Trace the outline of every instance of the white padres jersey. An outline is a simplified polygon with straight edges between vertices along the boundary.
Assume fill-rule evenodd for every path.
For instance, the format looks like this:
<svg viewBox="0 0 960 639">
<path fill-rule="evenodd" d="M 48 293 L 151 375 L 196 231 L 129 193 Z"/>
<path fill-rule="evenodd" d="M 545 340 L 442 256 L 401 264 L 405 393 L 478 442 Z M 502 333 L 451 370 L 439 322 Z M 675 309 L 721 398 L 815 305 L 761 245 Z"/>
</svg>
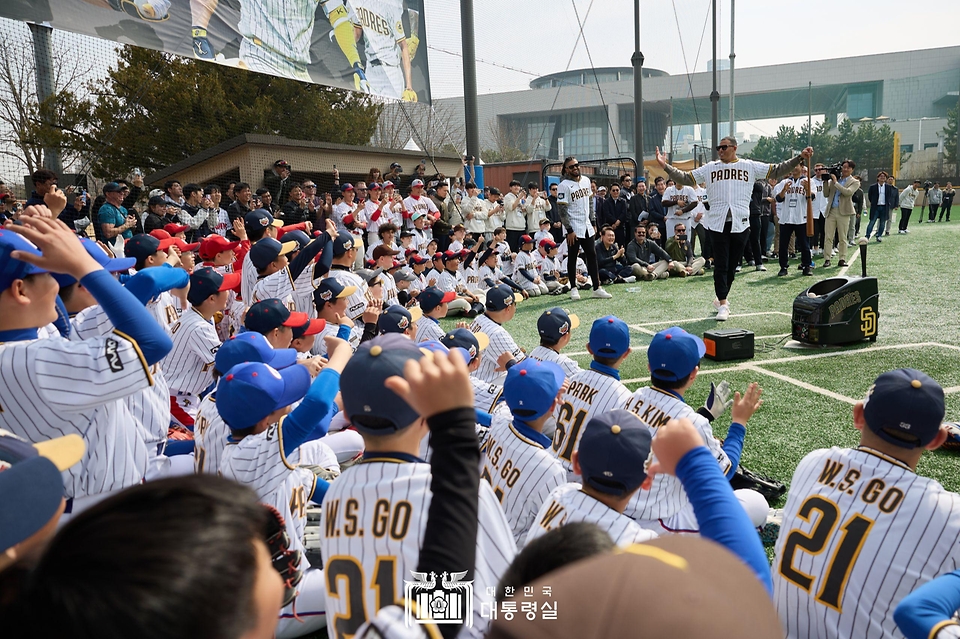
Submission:
<svg viewBox="0 0 960 639">
<path fill-rule="evenodd" d="M 173 344 L 171 351 L 162 361 L 163 366 L 171 392 L 197 396 L 213 382 L 212 372 L 214 367 L 216 354 L 222 344 L 213 323 L 203 318 L 192 306 L 171 329 Z"/>
<path fill-rule="evenodd" d="M 502 282 L 505 276 L 503 270 L 499 267 L 492 268 L 483 264 L 479 269 L 478 274 L 478 288 L 485 291 Z"/>
<path fill-rule="evenodd" d="M 707 229 L 722 232 L 727 219 L 732 219 L 731 233 L 739 233 L 749 227 L 749 206 L 754 182 L 759 179 L 768 179 L 775 165 L 739 158 L 736 162 L 726 163 L 716 160 L 690 171 L 698 184 L 704 183 L 711 208 L 705 214 L 701 222 Z"/>
<path fill-rule="evenodd" d="M 569 387 L 562 397 L 562 401 L 556 412 L 556 427 L 552 451 L 559 458 L 571 481 L 575 478 L 571 461 L 573 452 L 578 449 L 582 430 L 593 417 L 615 409 L 622 408 L 631 395 L 630 391 L 616 378 L 593 369 L 586 369 L 569 378 Z"/>
<path fill-rule="evenodd" d="M 368 288 L 366 283 L 361 276 L 351 271 L 335 265 L 326 276 L 335 278 L 343 287 L 353 286 L 357 287 L 357 291 L 347 299 L 347 314 L 352 320 L 357 321 L 362 316 L 367 304 L 366 299 L 366 295 Z"/>
<path fill-rule="evenodd" d="M 239 31 L 247 40 L 259 42 L 261 47 L 303 65 L 310 65 L 310 49 L 314 28 L 315 13 L 319 0 L 300 0 L 296 2 L 278 2 L 274 0 L 241 0 L 240 7 Z"/>
<path fill-rule="evenodd" d="M 565 375 L 569 379 L 582 371 L 579 365 L 569 357 L 544 346 L 538 344 L 527 356 L 540 361 L 548 361 L 553 362 L 560 366 L 564 371 Z"/>
<path fill-rule="evenodd" d="M 73 433 L 84 437 L 86 448 L 82 461 L 62 473 L 65 498 L 93 495 L 134 485 L 143 479 L 147 467 L 148 451 L 124 398 L 153 384 L 153 379 L 135 341 L 116 330 L 106 336 L 79 341 L 69 341 L 57 335 L 45 339 L 0 343 L 0 427 L 34 443 Z"/>
<path fill-rule="evenodd" d="M 539 277 L 538 259 L 533 255 L 524 251 L 519 251 L 513 261 L 514 275 L 514 281 L 525 290 L 529 290 L 537 286 L 532 280 Z"/>
<path fill-rule="evenodd" d="M 568 204 L 567 213 L 571 228 L 565 230 L 574 232 L 578 238 L 586 238 L 594 236 L 594 229 L 590 222 L 590 207 L 592 199 L 591 184 L 590 178 L 582 175 L 579 182 L 565 178 L 559 185 L 557 197 L 558 204 Z"/>
<path fill-rule="evenodd" d="M 643 387 L 636 390 L 622 407 L 636 414 L 638 418 L 653 430 L 654 436 L 658 429 L 672 419 L 688 418 L 702 435 L 705 444 L 720 464 L 721 471 L 725 474 L 730 471 L 732 463 L 721 447 L 720 441 L 715 438 L 709 421 L 675 395 L 652 387 Z M 640 490 L 625 508 L 624 514 L 637 521 L 665 519 L 677 513 L 690 502 L 679 480 L 671 475 L 659 474 L 654 479 L 650 490 Z"/>
<path fill-rule="evenodd" d="M 399 305 L 398 294 L 399 291 L 396 285 L 396 282 L 393 276 L 388 273 L 383 273 L 379 278 L 382 284 L 382 298 L 383 308 L 385 309 L 390 306 Z"/>
<path fill-rule="evenodd" d="M 692 217 L 691 221 L 692 229 L 700 225 L 700 221 L 697 221 L 697 215 L 706 215 L 706 208 L 705 203 L 708 202 L 708 198 L 706 189 L 698 186 L 699 187 L 694 188 L 698 203 L 697 207 L 691 212 Z"/>
<path fill-rule="evenodd" d="M 310 352 L 311 355 L 327 356 L 326 342 L 323 338 L 326 336 L 338 336 L 340 325 L 330 322 L 328 322 L 324 329 L 316 335 L 313 346 Z M 354 324 L 347 339 L 352 351 L 356 351 L 361 342 L 362 336 L 362 332 L 358 326 Z"/>
<path fill-rule="evenodd" d="M 662 197 L 663 200 L 677 200 L 678 204 L 668 208 L 666 213 L 667 239 L 674 236 L 674 226 L 680 223 L 685 224 L 689 230 L 693 215 L 693 210 L 684 214 L 683 209 L 691 203 L 698 200 L 697 195 L 693 187 L 687 186 L 671 186 L 666 188 Z"/>
<path fill-rule="evenodd" d="M 475 333 L 482 332 L 489 337 L 489 344 L 485 351 L 479 367 L 474 374 L 477 378 L 490 383 L 496 382 L 501 384 L 505 375 L 505 371 L 497 371 L 499 357 L 504 353 L 510 353 L 517 362 L 524 360 L 525 355 L 507 330 L 483 313 L 475 318 L 469 329 Z"/>
<path fill-rule="evenodd" d="M 533 540 L 558 527 L 575 522 L 585 522 L 595 524 L 609 534 L 616 545 L 622 548 L 656 538 L 656 533 L 641 528 L 636 522 L 582 491 L 580 483 L 567 483 L 554 489 L 543 503 L 536 515 L 534 522 L 522 545 L 527 545 Z"/>
<path fill-rule="evenodd" d="M 781 224 L 806 224 L 806 178 L 795 180 L 787 177 L 774 187 L 774 197 L 784 193 L 784 202 L 777 202 L 777 213 Z"/>
<path fill-rule="evenodd" d="M 463 273 L 459 271 L 451 271 L 445 269 L 439 276 L 437 287 L 442 291 L 460 293 L 466 291 L 466 282 Z"/>
<path fill-rule="evenodd" d="M 241 275 L 241 297 L 247 307 L 252 306 L 253 290 L 258 278 L 256 267 L 253 264 L 248 251 L 243 260 Z"/>
<path fill-rule="evenodd" d="M 916 475 L 907 465 L 870 448 L 845 449 L 835 448 L 812 451 L 800 462 L 793 476 L 772 567 L 775 606 L 789 637 L 815 637 L 829 639 L 844 637 L 903 638 L 893 619 L 893 611 L 902 598 L 927 581 L 957 568 L 960 561 L 960 495 L 947 491 L 934 480 Z"/>
<path fill-rule="evenodd" d="M 474 409 L 492 414 L 496 406 L 502 402 L 502 398 L 503 386 L 498 384 L 485 382 L 471 375 L 470 380 L 474 390 Z"/>
<path fill-rule="evenodd" d="M 328 617 L 328 631 L 334 639 L 354 635 L 361 624 L 380 609 L 404 598 L 404 581 L 414 581 L 411 571 L 416 570 L 431 499 L 431 467 L 425 463 L 385 455 L 365 460 L 347 469 L 332 484 L 323 501 L 323 523 L 321 547 L 327 586 L 326 608 Z M 495 587 L 516 554 L 516 547 L 510 527 L 489 485 L 481 480 L 479 495 L 479 524 L 473 590 L 473 628 L 463 628 L 459 636 L 482 637 L 490 620 L 482 616 L 481 610 L 488 609 L 494 599 L 487 591 Z"/>
<path fill-rule="evenodd" d="M 316 486 L 316 476 L 307 466 L 320 466 L 324 468 L 340 470 L 335 455 L 327 445 L 317 440 L 306 442 L 286 456 L 283 452 L 281 421 L 260 434 L 246 436 L 238 442 L 229 442 L 223 452 L 220 468 L 220 475 L 250 487 L 256 492 L 260 501 L 276 508 L 284 519 L 292 550 L 304 551 L 303 536 L 306 520 L 307 502 L 311 500 Z M 311 567 L 307 559 L 303 556 L 303 571 Z"/>
<path fill-rule="evenodd" d="M 365 56 L 369 66 L 374 59 L 387 66 L 400 66 L 401 60 L 398 43 L 406 38 L 402 20 L 404 4 L 401 0 L 348 0 L 347 4 L 352 10 L 351 16 L 356 26 L 362 28 L 365 44 Z"/>
<path fill-rule="evenodd" d="M 445 333 L 436 319 L 427 316 L 423 316 L 417 323 L 415 342 L 419 343 L 424 341 L 439 340 L 445 335 Z"/>
<path fill-rule="evenodd" d="M 812 180 L 812 186 L 811 186 L 813 198 L 813 215 L 815 219 L 822 217 L 826 210 L 827 203 L 823 192 L 824 186 L 824 182 L 815 176 Z"/>
<path fill-rule="evenodd" d="M 199 405 L 194 425 L 194 467 L 196 473 L 219 474 L 220 465 L 230 432 L 229 426 L 222 420 L 216 405 L 216 391 L 205 395 Z"/>
<path fill-rule="evenodd" d="M 418 212 L 428 213 L 432 217 L 440 212 L 433 201 L 428 197 L 422 196 L 418 198 L 411 195 L 403 200 L 403 210 L 410 216 Z"/>
<path fill-rule="evenodd" d="M 169 332 L 173 324 L 179 320 L 180 314 L 178 310 L 179 302 L 175 297 L 168 292 L 164 291 L 158 295 L 156 299 L 150 301 L 146 306 L 147 310 L 150 311 L 159 324 L 165 328 Z"/>
<path fill-rule="evenodd" d="M 525 434 L 508 418 L 497 416 L 493 420 L 481 450 L 481 477 L 490 483 L 503 509 L 518 544 L 523 540 L 534 521 L 534 517 L 552 490 L 566 482 L 566 474 L 556 458 L 549 451 L 549 439 L 540 433 L 536 433 L 543 441 L 537 441 L 529 433 Z"/>
</svg>

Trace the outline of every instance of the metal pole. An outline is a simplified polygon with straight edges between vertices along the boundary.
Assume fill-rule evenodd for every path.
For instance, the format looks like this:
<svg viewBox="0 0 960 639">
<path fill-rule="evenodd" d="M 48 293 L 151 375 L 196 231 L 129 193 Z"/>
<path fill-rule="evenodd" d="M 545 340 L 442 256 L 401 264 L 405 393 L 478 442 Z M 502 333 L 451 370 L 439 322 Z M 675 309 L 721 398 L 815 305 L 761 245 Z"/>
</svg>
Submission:
<svg viewBox="0 0 960 639">
<path fill-rule="evenodd" d="M 55 93 L 54 61 L 52 51 L 52 28 L 28 22 L 33 38 L 38 103 L 42 103 Z M 59 148 L 43 148 L 43 167 L 62 174 L 62 164 Z"/>
<path fill-rule="evenodd" d="M 644 164 L 644 150 L 642 94 L 642 70 L 644 57 L 640 49 L 640 0 L 634 0 L 635 20 L 635 50 L 631 59 L 634 71 L 634 146 L 638 177 L 643 177 L 645 173 Z"/>
<path fill-rule="evenodd" d="M 923 117 L 919 118 L 918 137 L 918 143 L 916 149 L 917 153 L 918 152 L 923 150 L 922 135 L 922 127 Z"/>
<path fill-rule="evenodd" d="M 812 80 L 808 84 L 808 141 L 807 146 L 812 146 Z"/>
<path fill-rule="evenodd" d="M 730 63 L 730 86 L 729 109 L 729 131 L 731 136 L 736 137 L 735 116 L 735 91 L 734 87 L 735 65 L 734 37 L 735 35 L 735 0 L 731 0 L 730 15 L 731 26 L 730 47 L 730 53 L 729 57 Z"/>
<path fill-rule="evenodd" d="M 480 151 L 476 64 L 475 30 L 474 21 L 474 5 L 473 0 L 461 0 L 461 9 L 464 91 L 464 109 L 467 156 L 472 156 L 479 162 Z"/>
<path fill-rule="evenodd" d="M 960 91 L 958 91 L 958 101 L 957 105 L 958 119 L 956 147 L 955 178 L 960 179 Z M 920 149 L 917 150 L 922 150 L 922 144 Z"/>
<path fill-rule="evenodd" d="M 718 38 L 717 29 L 717 0 L 712 0 L 712 90 L 710 97 L 712 110 L 711 115 L 712 153 L 712 159 L 715 160 L 719 157 L 716 148 L 719 143 L 718 112 L 719 106 L 718 77 L 717 42 Z"/>
<path fill-rule="evenodd" d="M 674 134 L 673 111 L 673 98 L 671 95 L 670 102 L 670 111 L 669 115 L 670 123 L 670 149 L 669 153 L 670 159 L 670 163 L 674 162 L 673 161 L 674 149 Z"/>
</svg>

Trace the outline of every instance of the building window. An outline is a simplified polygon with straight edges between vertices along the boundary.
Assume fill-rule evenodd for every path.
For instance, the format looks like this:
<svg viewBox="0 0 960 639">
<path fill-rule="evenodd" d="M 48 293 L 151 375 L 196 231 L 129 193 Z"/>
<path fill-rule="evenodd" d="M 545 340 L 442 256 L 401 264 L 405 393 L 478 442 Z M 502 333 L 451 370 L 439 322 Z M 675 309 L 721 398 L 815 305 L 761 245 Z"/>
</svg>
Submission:
<svg viewBox="0 0 960 639">
<path fill-rule="evenodd" d="M 914 149 L 914 145 L 912 144 L 903 144 L 901 145 L 900 146 L 900 153 L 903 154 L 908 153 L 912 153 Z"/>
<path fill-rule="evenodd" d="M 874 117 L 874 96 L 873 92 L 849 92 L 847 98 L 847 115 L 850 120 L 858 120 L 865 117 Z"/>
<path fill-rule="evenodd" d="M 581 111 L 562 114 L 559 119 L 559 130 L 558 135 L 564 139 L 564 155 L 588 158 L 597 158 L 607 155 L 608 127 L 606 116 L 603 110 Z"/>
<path fill-rule="evenodd" d="M 924 150 L 932 148 L 936 148 L 940 145 L 936 142 L 932 142 L 934 143 L 924 143 L 923 148 L 925 149 Z"/>
</svg>

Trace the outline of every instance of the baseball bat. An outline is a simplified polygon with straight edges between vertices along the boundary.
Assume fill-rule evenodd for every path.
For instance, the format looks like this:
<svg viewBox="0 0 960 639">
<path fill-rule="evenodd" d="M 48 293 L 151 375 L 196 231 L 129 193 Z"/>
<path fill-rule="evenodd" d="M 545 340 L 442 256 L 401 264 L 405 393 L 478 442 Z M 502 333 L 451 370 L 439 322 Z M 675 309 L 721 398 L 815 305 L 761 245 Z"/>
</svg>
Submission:
<svg viewBox="0 0 960 639">
<path fill-rule="evenodd" d="M 807 238 L 810 238 L 814 236 L 814 223 L 811 194 L 812 192 L 812 170 L 811 166 L 812 158 L 807 158 L 807 177 L 806 184 L 807 206 L 806 229 Z"/>
<path fill-rule="evenodd" d="M 865 278 L 867 277 L 867 248 L 868 242 L 866 238 L 861 238 L 859 241 L 859 247 L 861 262 L 861 269 L 862 277 Z"/>
</svg>

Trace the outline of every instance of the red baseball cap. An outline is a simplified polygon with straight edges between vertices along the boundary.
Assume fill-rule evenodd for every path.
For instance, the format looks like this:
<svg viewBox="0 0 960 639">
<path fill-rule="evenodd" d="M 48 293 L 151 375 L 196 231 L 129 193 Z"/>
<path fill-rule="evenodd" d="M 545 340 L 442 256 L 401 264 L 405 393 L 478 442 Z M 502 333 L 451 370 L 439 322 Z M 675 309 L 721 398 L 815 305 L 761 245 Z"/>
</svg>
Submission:
<svg viewBox="0 0 960 639">
<path fill-rule="evenodd" d="M 349 214 L 345 216 L 344 217 L 342 221 L 344 226 L 354 223 L 355 219 L 353 215 Z"/>
<path fill-rule="evenodd" d="M 187 225 L 180 225 L 173 223 L 167 224 L 162 228 L 172 236 L 176 234 L 176 233 L 185 232 L 191 228 Z"/>
<path fill-rule="evenodd" d="M 213 260 L 217 254 L 225 251 L 234 250 L 240 245 L 239 241 L 235 242 L 231 242 L 218 234 L 212 234 L 203 238 L 199 244 L 199 254 L 202 260 Z"/>
<path fill-rule="evenodd" d="M 520 239 L 521 239 L 521 244 L 534 243 L 534 241 L 532 237 L 528 235 L 522 235 Z"/>
<path fill-rule="evenodd" d="M 548 238 L 544 238 L 539 243 L 540 247 L 553 248 L 557 247 L 557 244 L 552 240 Z"/>
<path fill-rule="evenodd" d="M 322 332 L 326 327 L 327 322 L 323 319 L 310 319 L 303 324 L 293 328 L 293 338 L 298 339 L 303 337 L 316 335 Z"/>
</svg>

